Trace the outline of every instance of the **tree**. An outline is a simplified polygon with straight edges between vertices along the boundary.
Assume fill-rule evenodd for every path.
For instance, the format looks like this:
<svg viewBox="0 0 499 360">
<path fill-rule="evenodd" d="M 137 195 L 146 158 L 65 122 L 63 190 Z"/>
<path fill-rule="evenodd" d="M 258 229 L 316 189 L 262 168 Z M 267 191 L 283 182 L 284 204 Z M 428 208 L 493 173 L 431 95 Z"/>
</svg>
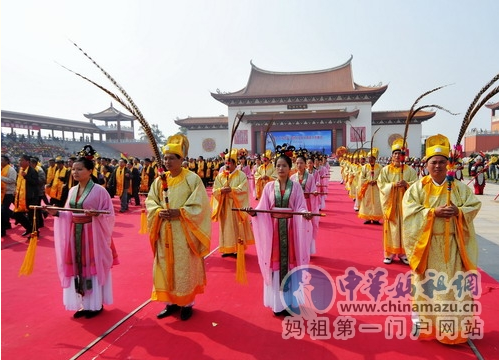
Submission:
<svg viewBox="0 0 499 360">
<path fill-rule="evenodd" d="M 152 124 L 151 127 L 151 131 L 155 139 L 158 144 L 164 144 L 166 140 L 165 136 L 161 130 L 159 129 L 158 124 Z M 140 140 L 147 141 L 148 139 L 143 127 L 140 127 L 139 132 Z"/>
</svg>

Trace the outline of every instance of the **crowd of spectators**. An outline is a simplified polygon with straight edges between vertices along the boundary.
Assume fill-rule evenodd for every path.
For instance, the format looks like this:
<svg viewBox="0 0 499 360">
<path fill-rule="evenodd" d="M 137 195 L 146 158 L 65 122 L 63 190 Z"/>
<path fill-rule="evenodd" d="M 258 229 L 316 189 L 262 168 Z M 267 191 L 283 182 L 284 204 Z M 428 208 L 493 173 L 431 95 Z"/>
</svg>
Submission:
<svg viewBox="0 0 499 360">
<path fill-rule="evenodd" d="M 72 154 L 60 145 L 51 144 L 39 138 L 27 137 L 25 135 L 5 134 L 2 133 L 2 141 L 1 150 L 2 154 L 8 154 L 10 158 L 18 158 L 23 154 L 35 154 L 41 158 L 54 158 L 58 156 L 66 157 Z"/>
</svg>

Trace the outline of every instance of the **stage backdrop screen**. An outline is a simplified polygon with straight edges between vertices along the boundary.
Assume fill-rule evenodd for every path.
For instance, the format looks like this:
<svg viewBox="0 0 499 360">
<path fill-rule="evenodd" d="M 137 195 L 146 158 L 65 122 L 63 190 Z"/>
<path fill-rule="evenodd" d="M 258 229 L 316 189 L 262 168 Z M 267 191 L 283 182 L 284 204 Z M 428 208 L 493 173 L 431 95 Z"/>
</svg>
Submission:
<svg viewBox="0 0 499 360">
<path fill-rule="evenodd" d="M 274 149 L 271 137 L 275 138 L 276 145 L 281 145 L 285 143 L 289 145 L 292 145 L 296 148 L 304 148 L 310 151 L 316 151 L 327 154 L 331 154 L 332 134 L 332 130 L 321 130 L 319 131 L 280 131 L 270 132 L 266 140 L 266 149 Z"/>
</svg>

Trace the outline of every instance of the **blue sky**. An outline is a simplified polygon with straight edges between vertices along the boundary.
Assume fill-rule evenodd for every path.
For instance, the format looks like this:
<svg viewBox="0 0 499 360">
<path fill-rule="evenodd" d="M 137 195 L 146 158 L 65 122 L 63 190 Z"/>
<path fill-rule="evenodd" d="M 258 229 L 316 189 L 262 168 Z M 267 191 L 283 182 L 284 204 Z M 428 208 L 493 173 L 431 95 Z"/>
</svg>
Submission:
<svg viewBox="0 0 499 360">
<path fill-rule="evenodd" d="M 375 105 L 374 110 L 407 110 L 421 93 L 441 85 L 453 84 L 427 97 L 420 104 L 437 104 L 461 115 L 453 116 L 440 111 L 423 126 L 423 134 L 444 133 L 454 142 L 465 112 L 475 95 L 499 70 L 498 24 L 499 2 L 494 0 L 480 1 L 334 1 L 259 0 L 187 1 L 114 0 L 77 2 L 73 1 L 3 0 L 1 15 L 1 109 L 85 121 L 84 113 L 98 112 L 108 107 L 112 99 L 96 88 L 63 69 L 59 63 L 85 75 L 107 87 L 112 88 L 103 75 L 72 46 L 68 39 L 79 44 L 121 83 L 138 105 L 150 124 L 157 124 L 167 137 L 177 131 L 175 118 L 227 115 L 227 107 L 210 97 L 210 92 L 239 90 L 247 84 L 251 61 L 260 68 L 272 71 L 304 71 L 324 69 L 343 64 L 353 54 L 354 81 L 362 85 L 389 84 L 388 89 Z M 490 110 L 485 108 L 477 114 L 470 127 L 490 129 Z"/>
</svg>

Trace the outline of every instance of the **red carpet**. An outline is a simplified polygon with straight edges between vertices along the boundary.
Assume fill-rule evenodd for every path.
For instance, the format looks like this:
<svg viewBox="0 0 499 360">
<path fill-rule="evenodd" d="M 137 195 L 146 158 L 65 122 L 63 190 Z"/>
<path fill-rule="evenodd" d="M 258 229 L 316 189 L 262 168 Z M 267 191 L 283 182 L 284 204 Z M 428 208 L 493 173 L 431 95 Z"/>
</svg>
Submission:
<svg viewBox="0 0 499 360">
<path fill-rule="evenodd" d="M 62 303 L 62 294 L 56 273 L 51 220 L 46 221 L 38 246 L 34 273 L 28 277 L 17 277 L 27 246 L 19 228 L 13 229 L 2 241 L 2 359 L 95 359 L 296 359 L 306 357 L 310 359 L 477 359 L 469 345 L 446 346 L 434 341 L 415 341 L 408 338 L 386 340 L 384 333 L 356 333 L 353 338 L 346 340 L 312 340 L 307 333 L 302 340 L 282 338 L 282 318 L 277 318 L 262 303 L 263 286 L 254 247 L 249 248 L 246 260 L 249 285 L 243 286 L 235 283 L 235 258 L 222 258 L 217 251 L 206 259 L 208 283 L 206 293 L 197 297 L 193 316 L 188 322 L 181 321 L 177 315 L 157 321 L 156 315 L 163 307 L 163 303 L 150 303 L 152 257 L 147 235 L 138 235 L 140 208 L 132 206 L 130 213 L 118 214 L 114 238 L 121 263 L 113 269 L 114 303 L 95 319 L 72 319 L 72 312 L 65 312 Z M 360 273 L 380 267 L 388 270 L 388 283 L 393 284 L 397 275 L 409 269 L 395 260 L 390 266 L 382 263 L 381 226 L 364 225 L 353 210 L 353 204 L 340 184 L 330 182 L 325 219 L 321 219 L 316 255 L 312 257 L 311 264 L 322 267 L 334 278 L 343 275 L 348 267 L 355 267 Z M 482 306 L 481 318 L 485 323 L 485 334 L 483 339 L 472 341 L 484 359 L 499 359 L 499 283 L 482 273 L 483 294 L 479 300 Z M 386 316 L 355 315 L 356 326 L 370 324 L 385 324 Z M 336 303 L 329 312 L 330 332 L 334 331 L 333 323 L 339 315 Z M 218 223 L 213 225 L 212 249 L 216 248 L 218 241 Z M 411 326 L 409 316 L 405 316 L 407 332 Z M 336 301 L 344 299 L 342 295 L 337 295 Z"/>
</svg>

